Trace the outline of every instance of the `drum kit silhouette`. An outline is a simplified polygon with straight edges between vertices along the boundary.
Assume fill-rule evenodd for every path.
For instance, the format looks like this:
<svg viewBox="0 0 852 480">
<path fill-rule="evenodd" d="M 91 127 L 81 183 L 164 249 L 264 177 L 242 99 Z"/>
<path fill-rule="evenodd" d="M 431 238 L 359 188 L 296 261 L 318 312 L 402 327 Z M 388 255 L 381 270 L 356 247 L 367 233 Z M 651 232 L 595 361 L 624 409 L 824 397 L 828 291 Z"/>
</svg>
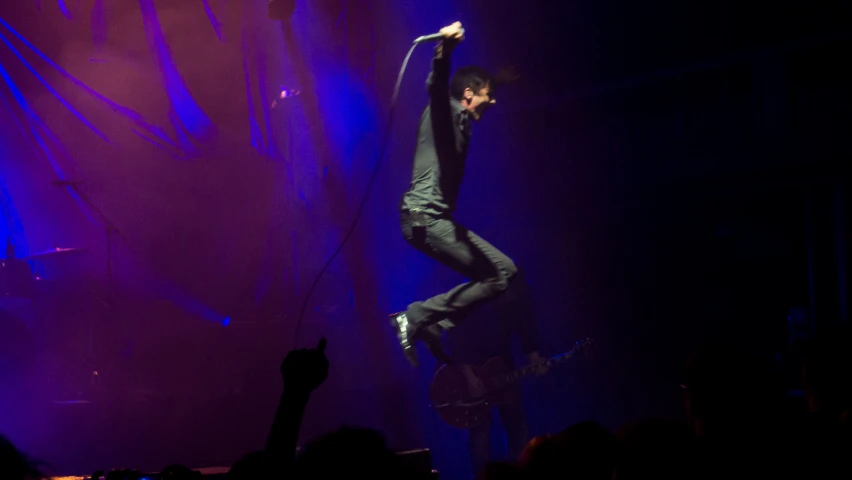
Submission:
<svg viewBox="0 0 852 480">
<path fill-rule="evenodd" d="M 0 383 L 24 385 L 50 382 L 50 386 L 43 385 L 38 389 L 55 397 L 53 401 L 72 401 L 88 395 L 86 386 L 98 373 L 89 351 L 93 333 L 90 325 L 80 325 L 76 320 L 90 312 L 72 311 L 80 305 L 65 303 L 66 291 L 80 297 L 80 290 L 74 278 L 45 278 L 33 272 L 35 267 L 44 270 L 67 270 L 62 268 L 69 258 L 86 253 L 87 249 L 59 247 L 17 258 L 10 238 L 6 245 L 5 257 L 0 259 Z"/>
<path fill-rule="evenodd" d="M 15 248 L 8 238 L 5 258 L 0 258 L 0 309 L 7 310 L 30 304 L 33 296 L 38 289 L 38 283 L 44 280 L 33 272 L 30 262 L 41 262 L 56 259 L 62 259 L 69 256 L 86 252 L 84 248 L 67 248 L 57 247 L 20 258 L 15 258 Z"/>
</svg>

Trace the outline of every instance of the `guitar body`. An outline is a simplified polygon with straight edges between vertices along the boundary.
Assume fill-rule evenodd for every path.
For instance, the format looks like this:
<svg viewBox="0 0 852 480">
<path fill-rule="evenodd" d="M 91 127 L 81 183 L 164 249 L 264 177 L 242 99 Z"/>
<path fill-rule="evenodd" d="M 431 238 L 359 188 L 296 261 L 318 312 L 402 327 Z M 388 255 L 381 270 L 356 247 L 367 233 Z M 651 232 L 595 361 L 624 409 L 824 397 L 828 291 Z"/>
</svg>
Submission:
<svg viewBox="0 0 852 480">
<path fill-rule="evenodd" d="M 430 398 L 432 405 L 443 420 L 452 426 L 463 429 L 469 429 L 487 422 L 491 419 L 492 409 L 496 405 L 520 401 L 521 397 L 520 389 L 514 386 L 498 389 L 492 384 L 492 379 L 509 371 L 511 367 L 501 358 L 495 358 L 478 367 L 472 367 L 473 372 L 483 381 L 486 393 L 483 397 L 473 398 L 468 392 L 467 382 L 460 370 L 455 366 L 443 365 L 436 373 L 432 381 L 430 392 Z"/>
</svg>

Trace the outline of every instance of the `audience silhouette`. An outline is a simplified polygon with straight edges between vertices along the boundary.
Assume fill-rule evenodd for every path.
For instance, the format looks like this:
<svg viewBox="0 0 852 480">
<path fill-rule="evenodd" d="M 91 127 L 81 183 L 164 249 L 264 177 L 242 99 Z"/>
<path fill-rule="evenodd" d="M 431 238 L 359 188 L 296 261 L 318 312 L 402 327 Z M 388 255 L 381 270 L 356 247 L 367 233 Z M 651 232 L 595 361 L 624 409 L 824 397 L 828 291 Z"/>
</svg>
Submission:
<svg viewBox="0 0 852 480">
<path fill-rule="evenodd" d="M 744 344 L 720 342 L 698 350 L 687 362 L 682 386 L 685 422 L 651 419 L 632 424 L 613 432 L 594 422 L 580 422 L 556 433 L 533 438 L 516 462 L 491 463 L 476 476 L 486 480 L 548 480 L 552 479 L 595 480 L 750 478 L 849 478 L 852 471 L 845 455 L 849 451 L 852 404 L 852 337 L 847 329 L 833 329 L 809 343 L 800 369 L 805 392 L 800 408 L 788 409 L 780 374 L 768 357 Z M 326 381 L 329 371 L 325 339 L 321 339 L 315 348 L 292 350 L 281 363 L 283 388 L 274 421 L 263 449 L 248 453 L 233 465 L 227 477 L 233 480 L 274 479 L 316 479 L 356 477 L 408 480 L 435 478 L 432 472 L 415 471 L 390 449 L 381 431 L 346 426 L 313 440 L 297 451 L 299 432 L 306 407 L 313 392 Z M 40 468 L 0 435 L 0 477 L 4 480 L 38 480 L 47 478 Z M 169 465 L 159 475 L 166 480 L 188 480 L 202 478 L 200 473 L 180 465 Z M 117 469 L 106 473 L 106 480 L 132 480 L 141 478 L 138 471 Z"/>
</svg>

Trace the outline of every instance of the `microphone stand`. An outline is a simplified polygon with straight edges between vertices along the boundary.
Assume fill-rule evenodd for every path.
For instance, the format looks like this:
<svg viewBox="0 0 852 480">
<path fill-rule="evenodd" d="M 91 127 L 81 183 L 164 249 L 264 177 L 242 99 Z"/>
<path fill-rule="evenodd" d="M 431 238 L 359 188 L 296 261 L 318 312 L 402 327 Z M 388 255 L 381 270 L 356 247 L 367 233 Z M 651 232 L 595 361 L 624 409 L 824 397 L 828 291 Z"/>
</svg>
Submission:
<svg viewBox="0 0 852 480">
<path fill-rule="evenodd" d="M 114 316 L 114 293 L 113 238 L 116 233 L 123 241 L 127 241 L 126 237 L 104 213 L 91 200 L 79 187 L 79 182 L 70 182 L 67 186 L 75 193 L 79 196 L 80 200 L 98 217 L 103 225 L 106 239 L 106 270 L 105 301 L 108 320 L 113 320 Z M 89 318 L 89 351 L 90 359 L 96 365 L 90 365 L 91 369 L 91 380 L 93 385 L 98 382 L 100 374 L 97 366 L 94 343 L 95 330 L 93 317 Z"/>
</svg>

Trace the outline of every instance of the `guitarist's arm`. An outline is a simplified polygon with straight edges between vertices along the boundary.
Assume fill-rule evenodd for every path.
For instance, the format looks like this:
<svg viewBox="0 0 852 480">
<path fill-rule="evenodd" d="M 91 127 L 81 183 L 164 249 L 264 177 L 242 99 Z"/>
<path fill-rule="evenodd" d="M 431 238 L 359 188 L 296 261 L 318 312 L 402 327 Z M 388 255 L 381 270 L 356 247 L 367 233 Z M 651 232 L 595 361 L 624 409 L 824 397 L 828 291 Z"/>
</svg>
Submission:
<svg viewBox="0 0 852 480">
<path fill-rule="evenodd" d="M 540 364 L 542 365 L 537 369 L 536 374 L 537 376 L 541 376 L 547 373 L 549 367 L 544 363 L 547 359 L 541 356 L 538 351 L 533 351 L 535 352 L 526 353 L 531 365 Z"/>
<path fill-rule="evenodd" d="M 462 363 L 457 365 L 458 367 L 467 382 L 468 392 L 472 398 L 478 398 L 484 395 L 485 391 L 485 387 L 483 382 L 474 372 L 471 365 Z"/>
<path fill-rule="evenodd" d="M 514 316 L 515 320 L 515 329 L 523 353 L 527 355 L 528 359 L 531 364 L 538 364 L 547 361 L 539 352 L 539 341 L 538 318 L 534 302 L 528 284 L 522 274 L 518 278 L 514 278 L 516 293 L 515 301 L 518 309 Z M 543 365 L 542 368 L 537 371 L 537 375 L 541 376 L 547 372 L 547 367 Z"/>
</svg>

